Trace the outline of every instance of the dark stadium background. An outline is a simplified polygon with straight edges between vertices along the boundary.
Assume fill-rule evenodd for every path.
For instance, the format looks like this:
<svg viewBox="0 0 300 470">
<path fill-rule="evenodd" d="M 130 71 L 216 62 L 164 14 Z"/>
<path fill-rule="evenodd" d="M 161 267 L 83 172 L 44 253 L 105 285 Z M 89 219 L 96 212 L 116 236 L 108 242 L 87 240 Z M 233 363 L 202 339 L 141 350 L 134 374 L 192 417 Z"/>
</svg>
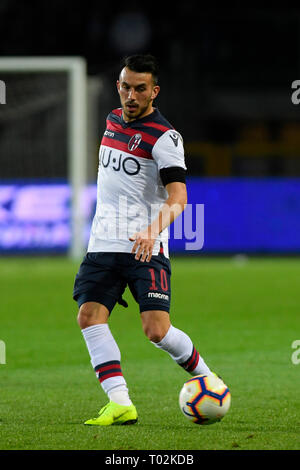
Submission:
<svg viewBox="0 0 300 470">
<path fill-rule="evenodd" d="M 194 189 L 190 196 L 190 202 L 205 204 L 205 242 L 202 253 L 300 253 L 300 107 L 292 103 L 292 82 L 300 78 L 300 8 L 284 7 L 254 8 L 237 5 L 224 8 L 199 6 L 198 2 L 188 1 L 178 4 L 167 2 L 142 6 L 140 2 L 116 2 L 109 4 L 97 1 L 78 2 L 74 8 L 70 2 L 59 2 L 2 0 L 0 7 L 0 56 L 83 56 L 87 61 L 89 77 L 94 80 L 101 79 L 102 86 L 94 125 L 95 137 L 89 152 L 89 180 L 92 184 L 96 180 L 98 146 L 104 129 L 105 117 L 111 108 L 119 106 L 115 85 L 122 57 L 134 53 L 152 53 L 159 58 L 161 92 L 156 104 L 164 115 L 184 137 L 189 178 Z M 65 127 L 58 128 L 59 151 L 51 151 L 51 166 L 47 157 L 34 162 L 26 153 L 26 145 L 1 166 L 1 182 L 32 179 L 60 180 L 66 178 L 67 166 L 65 156 Z M 172 243 L 173 250 L 184 251 L 179 241 Z M 2 120 L 0 124 L 0 151 L 1 147 L 1 132 Z M 35 129 L 38 137 L 39 124 Z"/>
</svg>

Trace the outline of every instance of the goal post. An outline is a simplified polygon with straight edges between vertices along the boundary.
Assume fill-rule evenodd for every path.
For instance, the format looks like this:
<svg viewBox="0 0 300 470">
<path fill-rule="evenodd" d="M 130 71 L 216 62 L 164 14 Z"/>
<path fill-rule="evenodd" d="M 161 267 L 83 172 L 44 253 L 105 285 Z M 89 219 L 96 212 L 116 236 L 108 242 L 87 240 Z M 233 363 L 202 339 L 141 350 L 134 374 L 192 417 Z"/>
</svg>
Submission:
<svg viewBox="0 0 300 470">
<path fill-rule="evenodd" d="M 68 121 L 67 128 L 67 173 L 68 179 L 71 189 L 71 241 L 69 251 L 70 258 L 77 259 L 81 258 L 85 250 L 84 230 L 86 221 L 84 212 L 83 195 L 87 182 L 87 70 L 85 58 L 79 57 L 7 57 L 5 58 L 0 58 L 0 79 L 2 73 L 22 73 L 65 72 L 68 78 L 67 107 L 67 117 Z"/>
</svg>

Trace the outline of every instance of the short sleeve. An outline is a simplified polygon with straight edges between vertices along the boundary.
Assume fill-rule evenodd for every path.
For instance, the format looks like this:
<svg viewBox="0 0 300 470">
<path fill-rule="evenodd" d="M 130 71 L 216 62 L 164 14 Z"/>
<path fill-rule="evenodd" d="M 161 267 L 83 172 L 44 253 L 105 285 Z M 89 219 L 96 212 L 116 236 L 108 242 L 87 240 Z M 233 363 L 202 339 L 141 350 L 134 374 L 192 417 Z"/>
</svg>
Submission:
<svg viewBox="0 0 300 470">
<path fill-rule="evenodd" d="M 181 135 L 177 131 L 170 129 L 163 134 L 156 142 L 152 150 L 152 155 L 158 166 L 159 171 L 164 168 L 175 167 L 180 167 L 186 170 L 183 142 Z"/>
</svg>

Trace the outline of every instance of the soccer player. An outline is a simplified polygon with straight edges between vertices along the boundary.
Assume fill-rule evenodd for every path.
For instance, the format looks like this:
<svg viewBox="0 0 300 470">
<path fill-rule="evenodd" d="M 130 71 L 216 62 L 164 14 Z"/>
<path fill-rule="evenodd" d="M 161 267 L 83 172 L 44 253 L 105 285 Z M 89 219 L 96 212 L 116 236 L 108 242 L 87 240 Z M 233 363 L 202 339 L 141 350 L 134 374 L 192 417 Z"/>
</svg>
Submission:
<svg viewBox="0 0 300 470">
<path fill-rule="evenodd" d="M 109 316 L 117 302 L 127 306 L 122 296 L 127 285 L 139 306 L 143 330 L 153 345 L 167 352 L 174 361 L 192 375 L 211 373 L 189 336 L 171 324 L 169 312 L 171 291 L 170 286 L 171 269 L 168 251 L 168 227 L 183 210 L 187 202 L 185 179 L 186 170 L 182 137 L 152 104 L 160 90 L 158 83 L 158 69 L 156 59 L 150 55 L 133 55 L 125 59 L 117 83 L 121 107 L 112 111 L 107 118 L 105 132 L 100 146 L 96 212 L 93 221 L 87 253 L 82 262 L 76 276 L 73 295 L 79 306 L 78 322 L 88 349 L 94 371 L 110 401 L 100 411 L 98 417 L 87 420 L 85 424 L 94 425 L 135 424 L 138 418 L 137 411 L 130 398 L 128 388 L 122 372 L 120 351 L 108 325 Z"/>
</svg>

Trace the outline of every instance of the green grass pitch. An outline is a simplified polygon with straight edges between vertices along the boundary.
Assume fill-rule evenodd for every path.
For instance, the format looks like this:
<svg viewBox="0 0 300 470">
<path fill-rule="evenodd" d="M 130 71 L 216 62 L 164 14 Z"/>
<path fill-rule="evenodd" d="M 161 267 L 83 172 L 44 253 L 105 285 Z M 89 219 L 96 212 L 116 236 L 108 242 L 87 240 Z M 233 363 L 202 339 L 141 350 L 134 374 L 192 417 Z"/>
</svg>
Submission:
<svg viewBox="0 0 300 470">
<path fill-rule="evenodd" d="M 63 258 L 7 258 L 0 261 L 1 308 L 0 339 L 6 343 L 6 364 L 0 364 L 0 449 L 85 449 L 122 450 L 270 449 L 300 449 L 300 402 L 299 398 L 300 366 L 292 363 L 292 342 L 300 339 L 299 290 L 300 264 L 299 259 L 251 259 L 241 263 L 231 258 L 221 259 L 194 258 L 172 258 L 172 299 L 171 316 L 173 324 L 190 335 L 195 345 L 213 371 L 221 375 L 231 390 L 232 400 L 230 411 L 221 422 L 210 426 L 199 426 L 188 421 L 181 413 L 178 404 L 178 395 L 182 385 L 189 375 L 174 363 L 167 354 L 153 346 L 143 334 L 137 306 L 127 290 L 125 296 L 129 304 L 128 310 L 118 305 L 112 313 L 110 326 L 122 352 L 122 368 L 139 415 L 139 422 L 134 426 L 117 426 L 105 428 L 86 427 L 82 424 L 84 420 L 96 416 L 99 409 L 107 400 L 94 374 L 82 336 L 76 321 L 77 307 L 71 297 L 74 277 L 79 264 Z"/>
</svg>

